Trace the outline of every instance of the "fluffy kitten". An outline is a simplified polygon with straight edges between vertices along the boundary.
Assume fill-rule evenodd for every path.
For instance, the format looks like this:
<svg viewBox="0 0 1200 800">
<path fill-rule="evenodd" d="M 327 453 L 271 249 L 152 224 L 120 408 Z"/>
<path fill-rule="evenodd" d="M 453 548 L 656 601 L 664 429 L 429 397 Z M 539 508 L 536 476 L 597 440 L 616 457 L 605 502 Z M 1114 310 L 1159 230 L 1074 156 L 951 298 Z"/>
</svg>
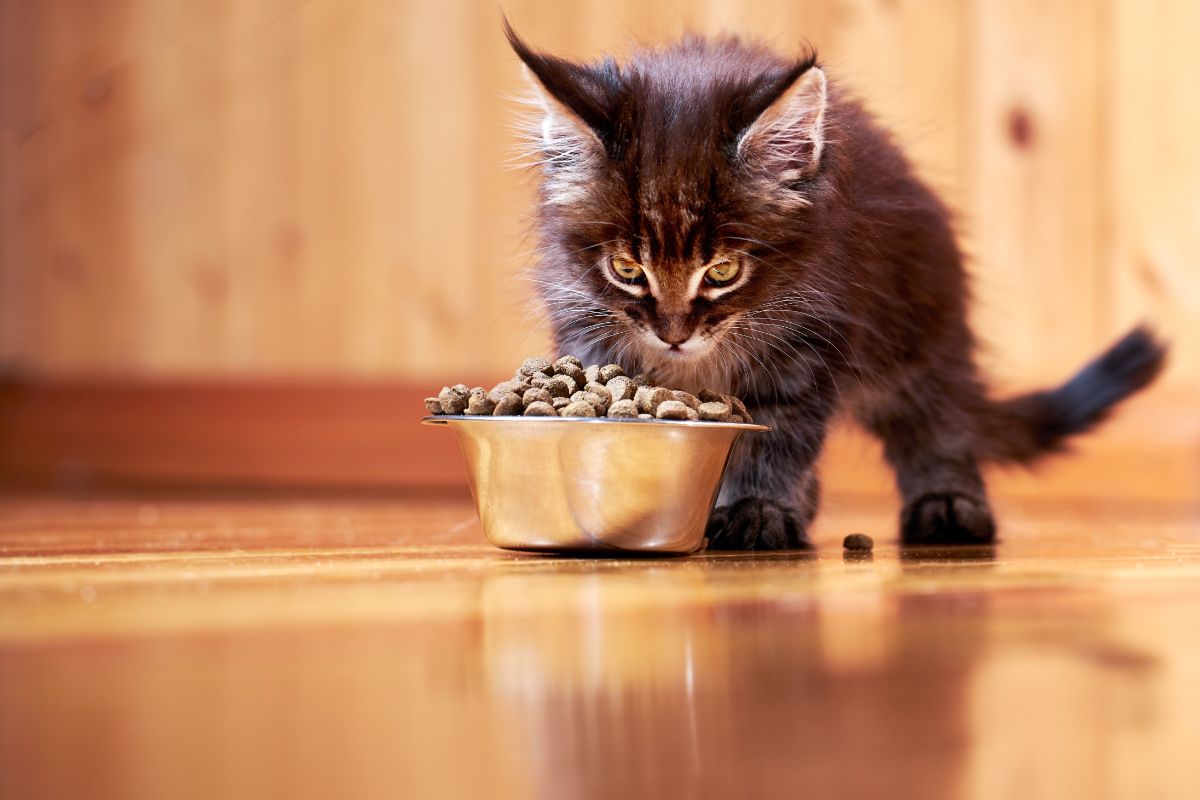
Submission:
<svg viewBox="0 0 1200 800">
<path fill-rule="evenodd" d="M 559 349 L 591 363 L 615 361 L 631 371 L 649 371 L 665 385 L 737 393 L 772 433 L 746 438 L 733 457 L 709 531 L 713 548 L 766 549 L 803 546 L 818 503 L 817 459 L 830 418 L 844 408 L 882 440 L 902 495 L 901 533 L 904 542 L 991 542 L 996 532 L 978 465 L 986 461 L 1026 464 L 1097 424 L 1114 404 L 1150 383 L 1162 367 L 1165 351 L 1143 328 L 1133 331 L 1059 388 L 1004 400 L 989 399 L 973 359 L 975 342 L 967 322 L 967 278 L 945 206 L 915 175 L 901 151 L 856 100 L 826 78 L 813 53 L 793 60 L 736 39 L 687 38 L 671 47 L 639 51 L 627 62 L 576 63 L 532 50 L 505 24 L 508 40 L 533 77 L 541 110 L 530 138 L 542 173 L 536 222 L 542 244 L 536 276 Z"/>
</svg>

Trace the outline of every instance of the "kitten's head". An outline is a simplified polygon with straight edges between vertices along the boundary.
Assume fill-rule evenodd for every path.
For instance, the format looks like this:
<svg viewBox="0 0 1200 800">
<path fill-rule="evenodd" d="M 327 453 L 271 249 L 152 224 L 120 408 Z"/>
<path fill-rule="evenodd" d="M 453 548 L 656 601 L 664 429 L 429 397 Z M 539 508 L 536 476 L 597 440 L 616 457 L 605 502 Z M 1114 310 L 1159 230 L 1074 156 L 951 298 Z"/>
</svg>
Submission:
<svg viewBox="0 0 1200 800">
<path fill-rule="evenodd" d="M 640 52 L 622 66 L 610 59 L 594 64 L 577 63 L 532 50 L 505 24 L 510 44 L 528 69 L 538 104 L 536 122 L 529 132 L 531 151 L 542 170 L 538 221 L 543 245 L 539 279 L 560 346 L 616 356 L 661 370 L 699 362 L 726 349 L 750 346 L 737 336 L 754 316 L 778 307 L 782 295 L 794 289 L 808 239 L 815 227 L 826 179 L 821 168 L 825 146 L 826 79 L 813 54 L 790 61 L 730 38 L 711 42 L 691 37 L 669 48 Z"/>
</svg>

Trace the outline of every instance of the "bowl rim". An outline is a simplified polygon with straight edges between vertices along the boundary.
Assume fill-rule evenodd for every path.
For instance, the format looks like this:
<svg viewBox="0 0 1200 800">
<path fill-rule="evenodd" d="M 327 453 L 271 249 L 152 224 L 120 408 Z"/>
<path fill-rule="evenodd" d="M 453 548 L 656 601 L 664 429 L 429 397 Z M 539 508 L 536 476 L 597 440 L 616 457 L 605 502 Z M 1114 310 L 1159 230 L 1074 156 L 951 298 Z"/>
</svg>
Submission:
<svg viewBox="0 0 1200 800">
<path fill-rule="evenodd" d="M 464 422 L 484 424 L 518 420 L 524 422 L 539 422 L 557 424 L 590 424 L 645 425 L 650 424 L 689 427 L 697 427 L 707 429 L 729 429 L 766 432 L 772 429 L 768 426 L 756 423 L 740 423 L 713 421 L 615 418 L 605 417 L 576 417 L 542 416 L 530 417 L 518 415 L 490 416 L 478 415 L 428 415 L 420 418 L 420 423 L 426 425 L 447 426 L 452 422 Z"/>
</svg>

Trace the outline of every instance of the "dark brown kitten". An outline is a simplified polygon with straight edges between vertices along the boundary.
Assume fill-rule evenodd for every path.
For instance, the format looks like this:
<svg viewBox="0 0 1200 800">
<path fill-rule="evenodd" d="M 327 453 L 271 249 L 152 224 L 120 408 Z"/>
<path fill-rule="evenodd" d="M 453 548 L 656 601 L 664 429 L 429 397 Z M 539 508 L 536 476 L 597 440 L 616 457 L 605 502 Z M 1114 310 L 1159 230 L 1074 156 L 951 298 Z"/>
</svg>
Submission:
<svg viewBox="0 0 1200 800">
<path fill-rule="evenodd" d="M 537 220 L 542 247 L 536 277 L 560 349 L 592 362 L 618 361 L 629 371 L 650 371 L 662 383 L 689 389 L 709 388 L 741 395 L 773 433 L 745 440 L 726 478 L 710 532 L 713 548 L 764 549 L 803 546 L 819 498 L 814 466 L 832 414 L 847 409 L 882 440 L 903 497 L 901 532 L 905 542 L 988 542 L 996 533 L 978 466 L 982 461 L 1028 463 L 1098 423 L 1115 403 L 1151 382 L 1163 366 L 1164 350 L 1144 329 L 1135 330 L 1059 388 L 1007 400 L 990 400 L 973 361 L 974 339 L 967 325 L 967 278 L 945 206 L 915 175 L 900 150 L 855 99 L 827 79 L 813 54 L 792 60 L 737 40 L 688 38 L 671 47 L 636 52 L 627 63 L 578 64 L 534 51 L 505 26 L 511 44 L 534 78 L 540 110 L 530 138 L 542 172 Z"/>
</svg>

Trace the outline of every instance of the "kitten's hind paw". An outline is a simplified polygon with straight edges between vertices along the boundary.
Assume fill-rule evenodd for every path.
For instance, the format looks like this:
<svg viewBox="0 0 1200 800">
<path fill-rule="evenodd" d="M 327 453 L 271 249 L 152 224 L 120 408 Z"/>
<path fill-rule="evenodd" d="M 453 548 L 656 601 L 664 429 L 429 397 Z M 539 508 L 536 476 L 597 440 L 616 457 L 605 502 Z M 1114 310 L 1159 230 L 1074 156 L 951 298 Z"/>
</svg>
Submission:
<svg viewBox="0 0 1200 800">
<path fill-rule="evenodd" d="M 811 547 L 805 530 L 792 508 L 772 499 L 761 497 L 744 497 L 731 505 L 715 509 L 710 518 L 706 533 L 709 540 L 708 550 L 734 551 L 799 549 Z"/>
<path fill-rule="evenodd" d="M 995 538 L 995 524 L 986 500 L 980 497 L 956 493 L 932 493 L 923 495 L 905 506 L 901 516 L 901 533 L 903 542 L 907 544 L 979 544 L 992 542 Z"/>
</svg>

